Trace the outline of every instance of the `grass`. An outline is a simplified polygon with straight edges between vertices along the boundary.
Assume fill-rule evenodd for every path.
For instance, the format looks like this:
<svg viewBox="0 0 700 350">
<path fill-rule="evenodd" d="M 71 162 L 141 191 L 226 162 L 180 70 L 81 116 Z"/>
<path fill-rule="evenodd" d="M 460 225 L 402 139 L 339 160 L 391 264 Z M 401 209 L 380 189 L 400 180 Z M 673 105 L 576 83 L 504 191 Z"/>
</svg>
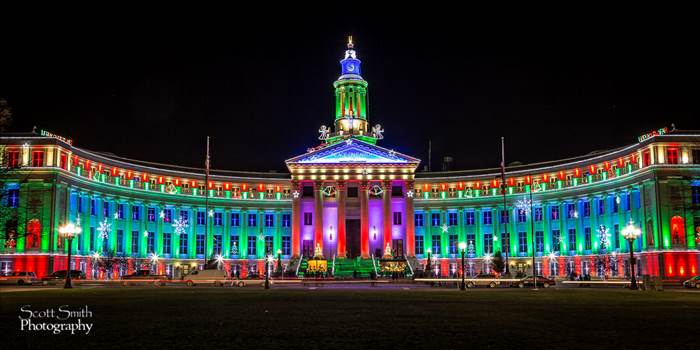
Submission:
<svg viewBox="0 0 700 350">
<path fill-rule="evenodd" d="M 340 348 L 366 349 L 427 348 L 441 349 L 474 348 L 545 348 L 630 348 L 688 348 L 690 344 L 696 344 L 700 311 L 700 293 L 664 292 L 636 292 L 624 290 L 552 289 L 535 292 L 527 290 L 474 290 L 462 293 L 453 289 L 274 289 L 266 291 L 255 288 L 234 289 L 224 288 L 104 288 L 0 293 L 2 345 L 6 349 L 29 348 L 62 348 L 70 346 L 97 346 L 101 348 L 190 348 L 197 347 L 305 349 Z M 93 312 L 94 327 L 90 335 L 39 335 L 19 332 L 19 306 L 29 304 L 34 310 L 67 304 L 76 307 L 87 304 Z"/>
</svg>

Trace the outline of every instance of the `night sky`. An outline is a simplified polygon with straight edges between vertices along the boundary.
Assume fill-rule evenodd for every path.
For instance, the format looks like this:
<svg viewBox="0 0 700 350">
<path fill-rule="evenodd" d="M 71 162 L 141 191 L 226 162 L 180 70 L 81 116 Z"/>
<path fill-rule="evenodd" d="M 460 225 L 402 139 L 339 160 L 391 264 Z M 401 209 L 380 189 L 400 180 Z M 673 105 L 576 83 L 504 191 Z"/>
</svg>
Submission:
<svg viewBox="0 0 700 350">
<path fill-rule="evenodd" d="M 386 131 L 380 145 L 427 160 L 428 139 L 433 143 L 433 170 L 439 170 L 443 154 L 455 158 L 453 169 L 497 167 L 500 161 L 500 136 L 506 136 L 506 161 L 536 162 L 575 156 L 634 143 L 638 134 L 675 123 L 679 129 L 700 129 L 699 78 L 697 42 L 691 22 L 678 21 L 668 24 L 646 19 L 625 23 L 617 16 L 553 22 L 486 19 L 474 13 L 460 20 L 379 15 L 373 18 L 334 15 L 248 21 L 236 18 L 191 21 L 183 16 L 164 21 L 152 17 L 61 21 L 42 21 L 39 30 L 23 30 L 33 25 L 25 22 L 4 45 L 4 71 L 0 77 L 0 97 L 6 98 L 14 111 L 13 131 L 30 131 L 33 125 L 73 139 L 76 146 L 142 160 L 191 166 L 202 166 L 206 134 L 212 137 L 212 167 L 219 169 L 265 171 L 285 171 L 284 161 L 318 144 L 317 131 L 321 124 L 331 125 L 334 117 L 333 81 L 338 77 L 347 34 L 352 34 L 369 88 L 369 122 L 382 124 Z"/>
</svg>

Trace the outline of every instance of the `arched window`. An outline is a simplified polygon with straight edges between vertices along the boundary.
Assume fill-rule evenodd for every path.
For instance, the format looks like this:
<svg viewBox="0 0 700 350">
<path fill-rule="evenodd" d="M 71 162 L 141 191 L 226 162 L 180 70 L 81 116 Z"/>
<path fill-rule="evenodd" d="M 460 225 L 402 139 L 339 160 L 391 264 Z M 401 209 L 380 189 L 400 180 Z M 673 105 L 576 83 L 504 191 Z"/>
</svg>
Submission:
<svg viewBox="0 0 700 350">
<path fill-rule="evenodd" d="M 671 219 L 671 236 L 673 245 L 680 244 L 685 244 L 685 230 L 684 219 L 680 216 L 673 216 Z"/>
</svg>

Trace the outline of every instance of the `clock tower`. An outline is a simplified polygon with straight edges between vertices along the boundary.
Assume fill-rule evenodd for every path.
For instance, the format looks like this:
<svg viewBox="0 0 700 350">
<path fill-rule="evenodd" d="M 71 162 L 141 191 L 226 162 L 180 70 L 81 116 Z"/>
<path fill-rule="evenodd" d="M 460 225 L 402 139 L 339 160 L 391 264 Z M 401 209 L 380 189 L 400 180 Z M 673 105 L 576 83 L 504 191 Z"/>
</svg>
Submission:
<svg viewBox="0 0 700 350">
<path fill-rule="evenodd" d="M 348 38 L 347 47 L 344 57 L 340 62 L 341 68 L 341 75 L 334 83 L 336 103 L 335 120 L 335 129 L 329 140 L 330 141 L 350 137 L 356 137 L 372 143 L 376 143 L 376 139 L 370 135 L 368 128 L 367 105 L 367 89 L 368 83 L 361 77 L 361 61 L 358 59 L 351 36 Z"/>
</svg>

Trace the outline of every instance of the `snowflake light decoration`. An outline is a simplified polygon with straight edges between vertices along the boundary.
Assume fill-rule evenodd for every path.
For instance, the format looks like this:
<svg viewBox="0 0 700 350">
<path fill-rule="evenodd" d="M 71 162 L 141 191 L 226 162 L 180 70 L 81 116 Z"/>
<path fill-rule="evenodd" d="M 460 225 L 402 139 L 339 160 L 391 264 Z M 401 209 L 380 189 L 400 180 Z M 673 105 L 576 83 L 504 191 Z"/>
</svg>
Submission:
<svg viewBox="0 0 700 350">
<path fill-rule="evenodd" d="M 172 226 L 174 230 L 175 233 L 179 235 L 182 234 L 186 233 L 186 229 L 189 227 L 188 222 L 187 220 L 181 217 L 173 221 Z"/>
<path fill-rule="evenodd" d="M 532 203 L 529 199 L 525 198 L 520 198 L 522 199 L 517 200 L 515 204 L 515 206 L 518 210 L 521 213 L 525 213 L 527 216 L 530 212 L 530 210 Z"/>
<path fill-rule="evenodd" d="M 104 239 L 108 237 L 110 232 L 111 232 L 111 224 L 107 222 L 107 221 L 106 217 L 102 222 L 100 222 L 99 226 L 97 229 L 98 232 L 100 232 L 99 237 Z"/>
</svg>

